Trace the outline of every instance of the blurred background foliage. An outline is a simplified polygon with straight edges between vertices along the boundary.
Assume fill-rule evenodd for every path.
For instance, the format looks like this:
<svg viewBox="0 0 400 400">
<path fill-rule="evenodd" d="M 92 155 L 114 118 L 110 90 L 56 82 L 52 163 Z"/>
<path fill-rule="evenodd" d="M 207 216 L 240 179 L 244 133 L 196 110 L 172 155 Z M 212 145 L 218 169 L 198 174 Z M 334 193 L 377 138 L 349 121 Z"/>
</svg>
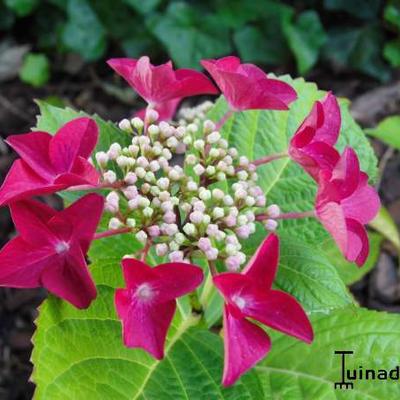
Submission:
<svg viewBox="0 0 400 400">
<path fill-rule="evenodd" d="M 22 80 L 35 86 L 40 86 L 48 80 L 51 73 L 48 60 L 60 54 L 77 53 L 87 62 L 94 62 L 110 55 L 136 57 L 148 53 L 153 59 L 162 61 L 170 57 L 178 67 L 199 68 L 199 60 L 236 53 L 245 61 L 256 63 L 267 69 L 279 66 L 285 71 L 292 71 L 305 76 L 318 65 L 328 68 L 333 72 L 358 72 L 384 82 L 390 79 L 392 69 L 400 66 L 400 0 L 304 0 L 286 1 L 264 0 L 199 0 L 185 1 L 163 0 L 0 0 L 0 33 L 11 36 L 24 44 L 24 38 L 34 39 L 34 46 L 29 51 L 40 54 L 26 55 L 19 75 Z"/>
</svg>

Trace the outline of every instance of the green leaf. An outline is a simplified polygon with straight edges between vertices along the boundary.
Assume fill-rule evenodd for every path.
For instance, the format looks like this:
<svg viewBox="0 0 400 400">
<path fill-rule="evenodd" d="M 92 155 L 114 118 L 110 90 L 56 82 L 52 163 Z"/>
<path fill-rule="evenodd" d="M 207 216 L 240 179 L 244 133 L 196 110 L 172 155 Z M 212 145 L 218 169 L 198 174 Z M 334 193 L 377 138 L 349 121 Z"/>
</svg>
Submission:
<svg viewBox="0 0 400 400">
<path fill-rule="evenodd" d="M 180 2 L 173 2 L 168 7 L 166 12 L 162 14 L 158 14 L 146 21 L 147 26 L 150 30 L 166 48 L 173 59 L 179 67 L 192 68 L 200 68 L 199 61 L 204 58 L 218 57 L 230 53 L 232 49 L 230 44 L 229 31 L 218 19 L 215 15 L 201 13 L 193 7 L 188 4 Z"/>
<path fill-rule="evenodd" d="M 338 272 L 340 277 L 345 284 L 350 285 L 356 282 L 369 272 L 375 266 L 380 254 L 380 247 L 383 239 L 382 235 L 369 232 L 368 236 L 369 240 L 370 250 L 368 258 L 363 266 L 359 267 L 353 263 L 347 262 L 341 254 L 335 243 L 330 239 L 323 245 L 325 254 L 335 266 Z"/>
<path fill-rule="evenodd" d="M 144 2 L 140 0 L 123 0 L 123 2 L 124 2 L 136 11 L 141 14 L 147 14 L 155 10 L 162 1 L 163 0 L 147 0 Z"/>
<path fill-rule="evenodd" d="M 50 77 L 50 67 L 48 59 L 45 54 L 31 53 L 24 58 L 23 64 L 19 72 L 20 79 L 24 82 L 36 87 L 40 87 L 47 83 Z"/>
<path fill-rule="evenodd" d="M 32 13 L 34 9 L 38 6 L 39 2 L 39 0 L 5 0 L 5 3 L 8 8 L 12 10 L 20 17 L 24 17 Z"/>
<path fill-rule="evenodd" d="M 316 63 L 318 59 L 320 51 L 326 40 L 326 35 L 318 15 L 315 11 L 305 11 L 299 15 L 295 23 L 287 23 L 284 27 L 284 31 L 290 47 L 295 56 L 299 73 L 304 74 L 310 70 Z"/>
<path fill-rule="evenodd" d="M 380 233 L 388 240 L 393 244 L 400 253 L 400 236 L 399 231 L 395 222 L 394 222 L 392 217 L 385 207 L 382 206 L 378 214 L 373 221 L 368 224 L 374 229 Z"/>
<path fill-rule="evenodd" d="M 372 19 L 379 15 L 380 8 L 381 4 L 381 0 L 350 0 L 352 1 L 344 0 L 324 0 L 324 6 L 327 10 L 340 11 L 344 11 L 352 15 L 361 19 Z"/>
<path fill-rule="evenodd" d="M 390 77 L 390 69 L 383 63 L 382 54 L 382 48 L 384 45 L 384 37 L 379 27 L 375 24 L 369 24 L 361 28 L 336 28 L 329 31 L 328 38 L 323 51 L 323 56 L 336 70 L 347 69 L 357 70 L 382 81 L 387 81 Z"/>
<path fill-rule="evenodd" d="M 398 0 L 393 0 L 389 2 L 388 3 L 384 9 L 384 19 L 388 22 L 394 26 L 400 31 L 400 1 Z"/>
<path fill-rule="evenodd" d="M 389 61 L 390 64 L 394 67 L 399 67 L 400 65 L 400 39 L 398 39 L 389 42 L 385 44 L 384 51 L 384 55 L 385 59 Z"/>
<path fill-rule="evenodd" d="M 354 388 L 350 390 L 335 390 L 334 382 L 341 382 L 341 356 L 333 354 L 339 350 L 349 350 L 355 353 L 346 357 L 346 368 L 358 370 L 361 365 L 365 369 L 393 369 L 400 364 L 400 317 L 395 314 L 390 314 L 362 309 L 350 308 L 345 310 L 337 311 L 329 315 L 321 315 L 311 318 L 315 335 L 313 345 L 308 345 L 284 335 L 273 335 L 271 352 L 256 368 L 265 391 L 269 391 L 270 398 L 277 399 L 294 399 L 298 400 L 319 399 L 341 399 L 364 400 L 397 399 L 400 395 L 400 388 L 397 380 L 374 381 L 363 379 L 353 380 Z"/>
<path fill-rule="evenodd" d="M 50 133 L 55 134 L 60 127 L 72 119 L 84 116 L 93 118 L 96 122 L 99 128 L 100 132 L 99 140 L 96 147 L 95 152 L 108 150 L 111 144 L 118 141 L 121 145 L 128 145 L 131 139 L 128 134 L 119 129 L 114 123 L 104 120 L 97 115 L 90 116 L 82 111 L 79 112 L 70 108 L 60 108 L 40 100 L 36 100 L 40 110 L 40 114 L 37 119 L 36 129 Z"/>
<path fill-rule="evenodd" d="M 80 54 L 82 58 L 88 61 L 92 61 L 100 58 L 104 53 L 106 49 L 106 33 L 104 28 L 100 21 L 88 2 L 85 0 L 68 0 L 67 15 L 68 13 L 68 21 L 66 24 L 62 33 L 62 39 L 64 44 L 67 48 Z"/>
<path fill-rule="evenodd" d="M 375 128 L 371 129 L 366 129 L 366 133 L 371 136 L 377 138 L 385 143 L 390 146 L 396 149 L 400 149 L 400 116 L 389 116 L 381 121 Z"/>
<path fill-rule="evenodd" d="M 296 220 L 282 220 L 277 232 L 281 238 L 281 265 L 277 285 L 291 293 L 310 311 L 327 310 L 345 305 L 350 301 L 346 290 L 335 267 L 335 260 L 329 259 L 322 244 L 330 237 L 317 220 L 308 218 Z M 248 111 L 234 114 L 223 127 L 222 133 L 229 141 L 230 145 L 235 146 L 240 154 L 246 156 L 252 161 L 267 155 L 286 151 L 290 139 L 305 117 L 310 111 L 314 102 L 324 96 L 325 92 L 319 91 L 317 85 L 285 76 L 280 78 L 293 86 L 298 95 L 298 100 L 291 105 L 289 111 Z M 283 158 L 258 168 L 259 183 L 268 197 L 268 202 L 278 204 L 284 212 L 313 210 L 316 191 L 316 184 L 300 167 L 288 158 Z M 373 151 L 364 133 L 350 115 L 347 101 L 340 100 L 342 119 L 341 132 L 337 147 L 341 151 L 347 146 L 353 147 L 359 156 L 362 167 L 374 181 L 377 171 L 376 167 L 377 161 Z M 243 248 L 247 255 L 252 255 L 267 233 L 259 223 L 257 231 L 249 240 L 243 242 Z M 208 116 L 215 121 L 219 120 L 228 107 L 222 97 Z M 342 263 L 342 258 L 338 258 L 338 264 Z"/>
</svg>

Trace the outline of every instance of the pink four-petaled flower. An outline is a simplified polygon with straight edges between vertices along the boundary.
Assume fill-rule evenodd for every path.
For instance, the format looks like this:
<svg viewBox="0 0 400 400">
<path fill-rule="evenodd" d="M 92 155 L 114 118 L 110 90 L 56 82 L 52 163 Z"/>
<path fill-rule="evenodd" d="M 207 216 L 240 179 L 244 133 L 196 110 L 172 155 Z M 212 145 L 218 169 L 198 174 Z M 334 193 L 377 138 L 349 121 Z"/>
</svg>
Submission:
<svg viewBox="0 0 400 400">
<path fill-rule="evenodd" d="M 85 257 L 99 222 L 103 209 L 104 198 L 96 194 L 88 194 L 64 210 L 59 212 L 35 200 L 24 200 L 12 203 L 10 207 L 13 220 L 19 235 L 7 243 L 0 252 L 0 286 L 23 288 L 45 287 L 52 293 L 68 301 L 78 308 L 87 308 L 96 296 L 96 289 L 88 270 Z"/>
<path fill-rule="evenodd" d="M 232 110 L 239 111 L 239 110 L 260 109 L 287 110 L 289 104 L 294 101 L 297 97 L 295 90 L 289 85 L 279 80 L 268 78 L 264 71 L 252 64 L 242 64 L 238 57 L 230 56 L 215 60 L 202 60 L 200 64 L 208 71 L 215 81 L 229 104 Z"/>
<path fill-rule="evenodd" d="M 141 348 L 148 352 L 158 359 L 162 359 L 164 355 L 164 345 L 168 329 L 176 309 L 176 298 L 184 295 L 196 289 L 203 279 L 203 272 L 198 266 L 182 263 L 172 263 L 162 264 L 153 268 L 136 259 L 122 259 L 123 272 L 126 284 L 126 289 L 117 289 L 115 295 L 115 303 L 118 315 L 123 325 L 123 336 L 124 344 L 128 347 Z"/>
<path fill-rule="evenodd" d="M 335 165 L 339 158 L 339 152 L 333 147 L 338 138 L 341 124 L 341 118 L 339 105 L 334 95 L 328 93 L 323 100 L 315 102 L 311 111 L 297 130 L 291 140 L 289 148 L 289 155 L 295 161 L 317 181 L 320 170 L 325 169 L 331 170 Z"/>
<path fill-rule="evenodd" d="M 232 385 L 239 377 L 264 357 L 270 349 L 271 345 L 270 338 L 262 328 L 251 322 L 246 318 L 251 318 L 263 324 L 309 343 L 313 340 L 313 331 L 307 316 L 298 302 L 291 296 L 281 291 L 271 289 L 277 270 L 279 254 L 279 238 L 272 233 L 261 245 L 242 273 L 222 273 L 214 277 L 214 283 L 224 298 L 225 302 L 223 315 L 225 356 L 223 378 L 222 382 L 224 386 Z"/>
<path fill-rule="evenodd" d="M 333 170 L 324 170 L 320 173 L 318 190 L 315 209 L 317 217 L 332 236 L 346 259 L 360 266 L 364 264 L 369 252 L 368 236 L 364 225 L 373 219 L 379 211 L 380 205 L 379 197 L 374 188 L 368 185 L 368 175 L 360 170 L 359 161 L 353 149 L 346 148 Z"/>
<path fill-rule="evenodd" d="M 155 66 L 150 63 L 149 57 L 144 56 L 138 59 L 120 58 L 108 60 L 108 64 L 111 68 L 125 79 L 136 92 L 150 105 L 156 108 L 163 104 L 174 99 L 203 94 L 214 94 L 218 93 L 217 89 L 205 75 L 197 71 L 189 69 L 180 69 L 174 70 L 171 61 L 161 65 Z"/>
<path fill-rule="evenodd" d="M 7 143 L 22 157 L 14 162 L 0 190 L 0 205 L 41 194 L 47 194 L 62 190 L 70 186 L 89 184 L 96 185 L 99 181 L 99 173 L 87 160 L 96 145 L 98 137 L 98 129 L 96 123 L 90 118 L 77 118 L 67 123 L 53 136 L 45 132 L 32 132 L 27 134 L 8 136 Z"/>
</svg>

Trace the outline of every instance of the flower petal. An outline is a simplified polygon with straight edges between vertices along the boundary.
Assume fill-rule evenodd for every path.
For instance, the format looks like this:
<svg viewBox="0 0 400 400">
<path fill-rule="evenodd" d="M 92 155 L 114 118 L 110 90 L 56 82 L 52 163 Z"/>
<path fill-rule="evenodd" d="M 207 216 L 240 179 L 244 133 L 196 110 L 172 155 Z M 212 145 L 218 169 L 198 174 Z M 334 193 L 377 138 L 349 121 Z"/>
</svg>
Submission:
<svg viewBox="0 0 400 400">
<path fill-rule="evenodd" d="M 46 181 L 51 181 L 54 179 L 55 173 L 49 157 L 49 147 L 52 136 L 45 132 L 33 132 L 26 134 L 9 136 L 7 139 L 7 143 L 17 152 L 26 164 Z"/>
<path fill-rule="evenodd" d="M 274 234 L 270 234 L 261 244 L 245 268 L 244 268 L 242 273 L 253 280 L 258 285 L 266 289 L 271 288 L 273 280 L 274 281 L 278 265 L 279 253 L 279 240 L 278 236 Z"/>
<path fill-rule="evenodd" d="M 377 214 L 380 208 L 380 199 L 375 189 L 368 184 L 368 176 L 364 173 L 360 174 L 359 184 L 356 190 L 348 197 L 342 200 L 341 204 L 346 218 L 350 218 L 356 220 L 362 224 L 365 224 L 372 220 Z"/>
<path fill-rule="evenodd" d="M 362 266 L 365 262 L 368 256 L 369 252 L 369 242 L 367 232 L 363 225 L 354 219 L 346 218 L 346 224 L 348 232 L 348 242 L 346 251 L 345 255 L 347 260 L 351 262 L 355 262 L 358 266 Z"/>
<path fill-rule="evenodd" d="M 343 211 L 340 205 L 334 202 L 330 202 L 316 209 L 318 218 L 325 228 L 331 235 L 337 244 L 343 255 L 345 255 L 347 251 L 348 242 L 349 238 L 348 237 L 346 223 Z"/>
<path fill-rule="evenodd" d="M 179 69 L 175 71 L 175 76 L 180 84 L 180 88 L 176 94 L 181 98 L 185 97 L 198 95 L 205 94 L 217 94 L 218 90 L 210 80 L 202 73 L 194 70 L 188 69 Z"/>
<path fill-rule="evenodd" d="M 322 126 L 317 129 L 314 141 L 321 141 L 333 146 L 336 142 L 338 138 L 341 124 L 341 117 L 340 108 L 336 98 L 331 92 L 328 92 L 324 99 L 320 103 L 323 109 L 323 122 Z"/>
<path fill-rule="evenodd" d="M 7 243 L 0 251 L 0 286 L 4 286 L 16 288 L 33 288 L 41 286 L 40 276 L 43 270 L 48 266 L 54 264 L 57 260 L 57 255 L 53 252 L 51 248 L 45 246 L 41 247 L 33 246 L 18 236 Z"/>
<path fill-rule="evenodd" d="M 235 318 L 224 308 L 224 351 L 225 355 L 224 360 L 224 369 L 222 382 L 224 386 L 229 386 L 235 383 L 238 378 L 251 368 L 267 354 L 271 346 L 271 342 L 268 335 L 259 327 L 243 318 L 239 319 Z"/>
<path fill-rule="evenodd" d="M 54 234 L 48 226 L 49 221 L 57 212 L 50 207 L 36 200 L 22 200 L 10 204 L 10 210 L 15 227 L 23 239 L 33 245 L 44 246 L 46 243 L 51 246 L 56 240 L 56 238 Z"/>
<path fill-rule="evenodd" d="M 94 120 L 84 117 L 80 118 L 77 118 L 63 125 L 52 139 L 49 148 L 49 156 L 52 163 L 58 173 L 70 172 L 74 164 L 75 160 L 78 156 L 87 159 L 95 148 L 98 138 L 98 127 Z"/>
<path fill-rule="evenodd" d="M 0 189 L 0 206 L 18 200 L 37 195 L 43 195 L 56 192 L 65 188 L 65 185 L 58 184 L 54 184 L 45 180 L 38 175 L 22 160 L 16 160 L 10 169 Z"/>
<path fill-rule="evenodd" d="M 74 245 L 65 255 L 59 255 L 56 262 L 52 265 L 46 267 L 42 273 L 41 280 L 42 285 L 55 295 L 69 302 L 77 308 L 82 309 L 88 308 L 90 304 L 96 297 L 96 288 L 91 277 L 82 252 L 79 246 Z"/>
<path fill-rule="evenodd" d="M 123 331 L 123 338 L 125 346 L 133 348 L 141 348 L 151 354 L 157 359 L 162 359 L 164 356 L 164 346 L 167 333 L 169 327 L 176 309 L 176 301 L 171 301 L 161 304 L 155 303 L 155 304 L 143 302 L 132 302 L 129 290 L 117 289 L 115 295 L 115 303 L 118 315 L 122 319 Z"/>
<path fill-rule="evenodd" d="M 80 244 L 83 253 L 86 254 L 98 226 L 104 207 L 104 197 L 95 193 L 91 193 L 84 196 L 65 209 L 60 212 L 49 221 L 49 227 L 55 232 L 59 233 L 59 236 L 65 240 L 70 240 L 69 234 L 72 238 L 72 239 Z"/>
<path fill-rule="evenodd" d="M 154 269 L 149 266 L 143 262 L 139 260 L 132 258 L 125 258 L 121 261 L 123 272 L 124 278 L 126 285 L 127 289 L 133 289 L 143 283 L 147 283 L 153 281 L 157 279 L 157 275 Z"/>
<path fill-rule="evenodd" d="M 204 275 L 202 270 L 197 266 L 184 263 L 165 263 L 167 264 L 162 264 L 154 268 L 155 271 L 158 277 L 157 284 L 155 281 L 155 288 L 159 293 L 157 297 L 157 302 L 165 302 L 182 296 L 195 290 L 202 282 Z"/>
<path fill-rule="evenodd" d="M 171 121 L 174 116 L 176 112 L 178 105 L 182 99 L 180 98 L 176 98 L 162 103 L 159 103 L 153 108 L 158 112 L 159 116 L 159 121 Z M 140 118 L 144 121 L 146 113 L 146 108 L 143 108 L 136 112 L 135 116 Z"/>
<path fill-rule="evenodd" d="M 309 343 L 313 340 L 313 332 L 312 327 L 308 318 L 302 307 L 295 298 L 284 292 L 275 290 L 272 290 L 267 293 L 258 293 L 255 297 L 253 302 L 248 302 L 242 310 L 243 314 L 279 331 L 292 336 Z"/>
</svg>

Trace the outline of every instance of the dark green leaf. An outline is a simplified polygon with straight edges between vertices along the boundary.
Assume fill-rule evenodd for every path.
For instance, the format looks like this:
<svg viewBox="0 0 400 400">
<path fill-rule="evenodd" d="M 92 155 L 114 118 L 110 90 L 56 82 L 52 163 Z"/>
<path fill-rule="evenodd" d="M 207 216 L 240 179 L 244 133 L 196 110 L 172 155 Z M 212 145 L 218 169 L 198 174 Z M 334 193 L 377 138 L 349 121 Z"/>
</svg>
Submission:
<svg viewBox="0 0 400 400">
<path fill-rule="evenodd" d="M 305 11 L 299 15 L 295 23 L 287 23 L 284 27 L 284 31 L 291 49 L 295 56 L 299 73 L 304 74 L 310 70 L 314 66 L 318 59 L 320 51 L 326 40 L 326 35 L 318 15 L 315 11 Z"/>
<path fill-rule="evenodd" d="M 223 26 L 215 15 L 198 13 L 195 8 L 185 3 L 179 2 L 170 4 L 165 14 L 158 14 L 147 21 L 147 25 L 153 33 L 164 45 L 167 49 L 171 57 L 179 67 L 192 68 L 200 68 L 199 61 L 204 58 L 216 57 L 226 55 L 232 51 L 229 35 L 229 30 Z"/>
<path fill-rule="evenodd" d="M 123 2 L 124 2 L 136 11 L 141 14 L 147 14 L 155 10 L 162 1 L 163 0 L 145 0 L 147 1 L 139 0 L 123 0 Z"/>
<path fill-rule="evenodd" d="M 88 2 L 85 0 L 68 0 L 68 5 L 67 9 L 68 17 L 68 21 L 64 28 L 62 35 L 63 42 L 67 48 L 78 53 L 86 60 L 91 61 L 100 58 L 104 53 L 106 49 L 106 33 L 104 28 L 100 21 Z"/>
<path fill-rule="evenodd" d="M 39 0 L 5 0 L 5 4 L 12 10 L 20 17 L 24 17 L 32 13 L 33 10 L 38 6 L 39 2 Z"/>
<path fill-rule="evenodd" d="M 387 61 L 394 67 L 400 67 L 400 39 L 396 40 L 394 40 L 389 42 L 385 44 L 384 51 L 384 56 Z"/>
<path fill-rule="evenodd" d="M 33 53 L 29 53 L 25 58 L 22 66 L 19 72 L 20 79 L 24 82 L 36 87 L 43 86 L 49 80 L 50 76 L 50 66 L 47 57 L 43 54 Z"/>
<path fill-rule="evenodd" d="M 394 26 L 400 31 L 400 1 L 398 0 L 395 0 L 391 1 L 385 6 L 384 11 L 384 16 L 385 20 Z"/>
<path fill-rule="evenodd" d="M 344 11 L 351 15 L 361 19 L 372 19 L 378 16 L 378 15 L 382 1 L 380 0 L 324 0 L 324 7 L 329 10 L 340 11 Z"/>
</svg>

